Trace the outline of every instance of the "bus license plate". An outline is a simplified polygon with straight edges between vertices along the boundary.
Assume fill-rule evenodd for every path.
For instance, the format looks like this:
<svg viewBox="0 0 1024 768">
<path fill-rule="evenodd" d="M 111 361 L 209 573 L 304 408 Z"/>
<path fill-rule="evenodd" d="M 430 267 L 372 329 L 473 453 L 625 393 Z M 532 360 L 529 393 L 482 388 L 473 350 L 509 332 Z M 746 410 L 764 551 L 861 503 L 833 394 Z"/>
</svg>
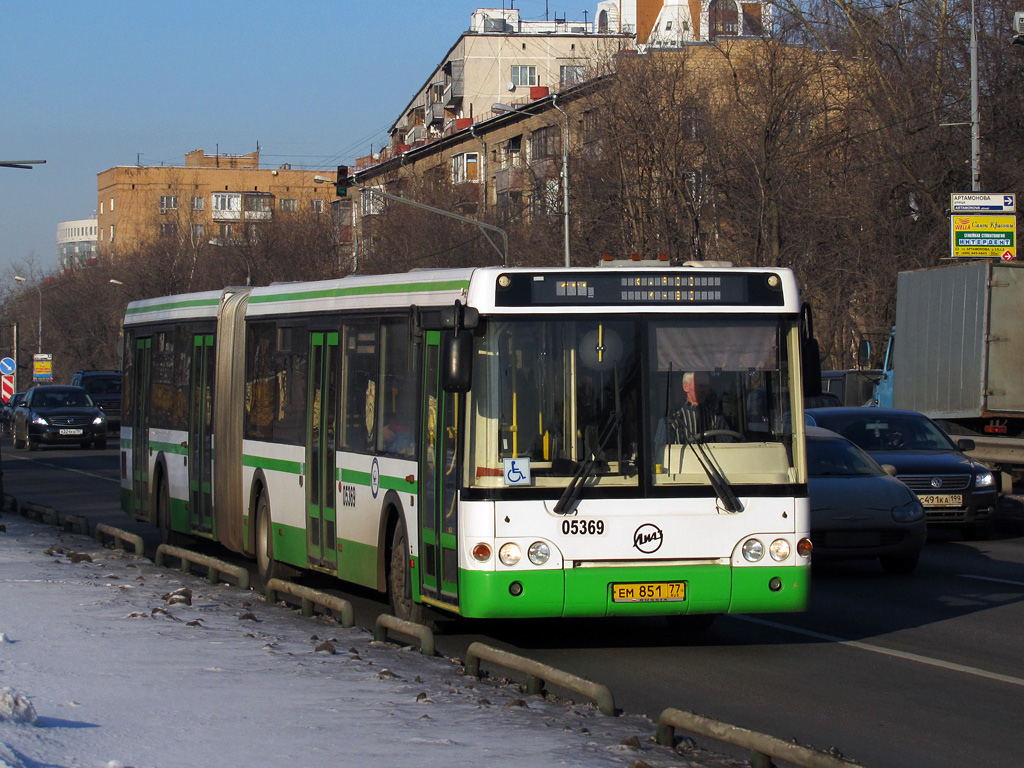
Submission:
<svg viewBox="0 0 1024 768">
<path fill-rule="evenodd" d="M 959 507 L 963 505 L 963 496 L 960 494 L 929 494 L 925 495 L 920 495 L 919 499 L 924 507 Z"/>
<path fill-rule="evenodd" d="M 63 428 L 59 430 L 59 434 L 63 436 L 67 436 L 82 435 L 84 430 L 81 429 L 67 428 Z"/>
<path fill-rule="evenodd" d="M 612 583 L 612 602 L 624 602 L 628 603 L 649 602 L 685 601 L 685 582 L 640 582 L 636 583 Z"/>
</svg>

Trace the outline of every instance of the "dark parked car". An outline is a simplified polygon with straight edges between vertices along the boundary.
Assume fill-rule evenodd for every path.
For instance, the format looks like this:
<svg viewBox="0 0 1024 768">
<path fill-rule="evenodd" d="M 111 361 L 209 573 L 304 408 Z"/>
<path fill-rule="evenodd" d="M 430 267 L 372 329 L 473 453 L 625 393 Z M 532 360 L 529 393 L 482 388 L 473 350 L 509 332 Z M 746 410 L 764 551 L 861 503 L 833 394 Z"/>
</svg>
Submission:
<svg viewBox="0 0 1024 768">
<path fill-rule="evenodd" d="M 24 392 L 13 393 L 11 398 L 0 408 L 0 429 L 3 435 L 10 435 L 12 431 L 13 418 L 14 410 L 24 397 Z"/>
<path fill-rule="evenodd" d="M 72 375 L 70 385 L 83 387 L 89 394 L 93 401 L 106 415 L 108 429 L 117 431 L 120 427 L 122 398 L 122 381 L 121 372 L 116 370 L 81 370 Z"/>
<path fill-rule="evenodd" d="M 811 509 L 811 536 L 815 560 L 878 559 L 888 573 L 910 574 L 915 568 L 928 535 L 924 510 L 916 495 L 906 485 L 890 475 L 865 452 L 843 437 L 826 429 L 808 426 L 806 439 L 809 473 L 809 489 Z"/>
<path fill-rule="evenodd" d="M 107 424 L 105 415 L 92 401 L 86 390 L 80 387 L 61 385 L 43 385 L 29 390 L 15 411 L 13 429 L 14 447 L 19 450 L 27 445 L 30 450 L 34 450 L 41 444 L 62 444 L 77 443 L 87 449 L 91 443 L 101 449 L 106 447 Z"/>
<path fill-rule="evenodd" d="M 823 427 L 844 436 L 863 449 L 880 464 L 896 467 L 896 477 L 905 483 L 917 494 L 925 509 L 929 527 L 958 526 L 968 538 L 986 538 L 991 535 L 997 496 L 994 476 L 988 468 L 963 453 L 975 448 L 973 440 L 962 438 L 955 442 L 934 422 L 919 412 L 869 407 L 815 408 L 805 411 L 807 423 Z"/>
</svg>

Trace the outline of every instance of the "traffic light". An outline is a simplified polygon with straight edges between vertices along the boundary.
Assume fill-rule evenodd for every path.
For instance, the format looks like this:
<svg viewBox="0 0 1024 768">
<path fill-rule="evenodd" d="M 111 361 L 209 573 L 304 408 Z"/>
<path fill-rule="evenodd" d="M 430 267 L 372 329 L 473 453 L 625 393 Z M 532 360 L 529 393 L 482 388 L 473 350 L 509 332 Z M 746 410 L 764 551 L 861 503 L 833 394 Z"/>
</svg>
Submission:
<svg viewBox="0 0 1024 768">
<path fill-rule="evenodd" d="M 340 165 L 337 166 L 336 191 L 336 197 L 346 197 L 348 184 L 348 166 Z"/>
</svg>

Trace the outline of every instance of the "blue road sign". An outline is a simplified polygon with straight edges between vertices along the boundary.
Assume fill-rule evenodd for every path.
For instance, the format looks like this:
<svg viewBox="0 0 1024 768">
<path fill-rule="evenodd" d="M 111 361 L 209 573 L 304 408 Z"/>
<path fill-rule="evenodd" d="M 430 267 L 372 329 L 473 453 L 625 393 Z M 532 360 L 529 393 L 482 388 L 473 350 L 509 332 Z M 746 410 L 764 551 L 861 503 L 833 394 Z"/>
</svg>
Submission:
<svg viewBox="0 0 1024 768">
<path fill-rule="evenodd" d="M 10 357 L 5 357 L 0 360 L 0 374 L 9 375 L 14 373 L 16 368 L 16 362 Z"/>
</svg>

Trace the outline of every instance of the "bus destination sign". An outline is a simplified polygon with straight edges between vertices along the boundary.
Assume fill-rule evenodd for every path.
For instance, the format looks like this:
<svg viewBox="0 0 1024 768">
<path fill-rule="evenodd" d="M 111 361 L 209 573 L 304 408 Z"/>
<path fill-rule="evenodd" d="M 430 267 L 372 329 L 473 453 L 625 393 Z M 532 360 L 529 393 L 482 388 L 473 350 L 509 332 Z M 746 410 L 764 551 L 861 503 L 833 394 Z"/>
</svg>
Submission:
<svg viewBox="0 0 1024 768">
<path fill-rule="evenodd" d="M 643 306 L 690 305 L 782 306 L 784 293 L 776 280 L 774 286 L 769 286 L 769 274 L 710 271 L 679 273 L 625 272 L 615 269 L 591 273 L 520 273 L 501 275 L 496 284 L 495 305 L 509 307 L 541 306 L 630 305 Z"/>
</svg>

